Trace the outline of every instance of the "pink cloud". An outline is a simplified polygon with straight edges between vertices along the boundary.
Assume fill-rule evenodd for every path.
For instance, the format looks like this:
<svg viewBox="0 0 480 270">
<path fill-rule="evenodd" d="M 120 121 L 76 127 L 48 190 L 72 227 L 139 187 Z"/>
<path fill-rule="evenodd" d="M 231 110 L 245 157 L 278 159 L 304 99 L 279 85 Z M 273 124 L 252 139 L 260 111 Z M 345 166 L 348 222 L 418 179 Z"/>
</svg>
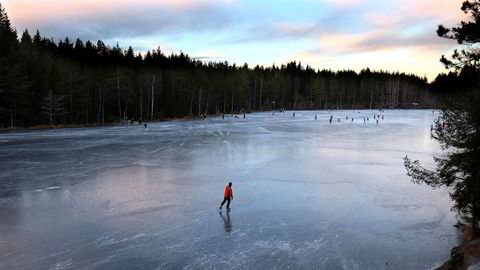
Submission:
<svg viewBox="0 0 480 270">
<path fill-rule="evenodd" d="M 420 1 L 416 0 L 405 0 L 401 1 L 392 1 L 388 9 L 386 8 L 370 10 L 364 13 L 362 17 L 368 23 L 374 27 L 395 27 L 401 29 L 416 24 L 427 21 L 430 23 L 435 21 L 435 25 L 443 23 L 449 24 L 454 23 L 458 23 L 461 19 L 465 19 L 465 14 L 462 13 L 460 9 L 463 0 L 448 0 L 444 1 L 434 0 L 424 0 Z"/>
<path fill-rule="evenodd" d="M 40 1 L 34 0 L 7 0 L 6 7 L 11 17 L 21 22 L 40 21 L 44 21 L 61 17 L 65 18 L 73 16 L 87 16 L 90 14 L 110 14 L 121 11 L 126 12 L 140 9 L 161 8 L 177 11 L 187 12 L 204 8 L 215 3 L 213 0 L 164 0 L 160 1 L 150 0 L 137 0 L 133 2 L 126 0 L 106 0 L 102 1 L 96 0 L 68 0 L 70 1 L 60 0 Z M 227 0 L 222 3 L 228 3 Z"/>
<path fill-rule="evenodd" d="M 228 8 L 236 5 L 236 0 L 165 0 L 161 1 L 149 0 L 138 0 L 134 1 L 126 0 L 47 0 L 5 0 L 5 6 L 14 25 L 20 31 L 27 28 L 32 31 L 39 29 L 46 37 L 62 38 L 69 36 L 73 38 L 79 37 L 83 39 L 116 39 L 116 40 L 134 37 L 140 38 L 163 33 L 173 34 L 209 30 L 217 30 L 229 24 L 234 19 L 228 15 Z"/>
<path fill-rule="evenodd" d="M 316 39 L 316 44 L 318 48 L 313 51 L 328 51 L 337 54 L 366 53 L 364 52 L 385 51 L 403 48 L 409 48 L 422 49 L 430 51 L 440 51 L 451 48 L 455 46 L 455 42 L 437 37 L 434 32 L 430 33 L 413 34 L 409 35 L 404 33 L 400 33 L 392 31 L 378 30 L 360 34 L 326 34 L 322 35 Z"/>
<path fill-rule="evenodd" d="M 332 5 L 337 7 L 346 8 L 356 6 L 361 4 L 366 1 L 364 0 L 323 0 L 326 2 Z"/>
<path fill-rule="evenodd" d="M 367 11 L 369 12 L 364 13 L 362 17 L 366 22 L 375 27 L 388 27 L 398 25 L 403 21 L 405 20 L 405 17 L 401 16 L 392 16 L 392 14 L 388 14 L 387 12 L 371 11 Z"/>
<path fill-rule="evenodd" d="M 274 31 L 275 31 L 282 34 L 289 35 L 297 35 L 307 33 L 311 31 L 315 28 L 317 24 L 315 23 L 301 23 L 283 22 L 279 22 L 274 25 Z"/>
<path fill-rule="evenodd" d="M 410 12 L 411 16 L 430 17 L 434 18 L 448 22 L 457 22 L 461 19 L 466 18 L 460 8 L 464 0 L 450 0 L 446 1 L 432 0 L 424 0 L 420 1 L 412 0 L 403 1 L 406 10 Z"/>
</svg>

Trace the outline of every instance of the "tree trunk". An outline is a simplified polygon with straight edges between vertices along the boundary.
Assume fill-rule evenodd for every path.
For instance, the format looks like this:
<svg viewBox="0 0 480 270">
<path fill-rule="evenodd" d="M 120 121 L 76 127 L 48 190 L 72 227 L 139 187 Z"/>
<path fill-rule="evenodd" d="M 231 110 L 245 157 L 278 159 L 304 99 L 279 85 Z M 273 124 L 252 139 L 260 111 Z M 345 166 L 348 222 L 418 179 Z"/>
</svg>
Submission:
<svg viewBox="0 0 480 270">
<path fill-rule="evenodd" d="M 400 106 L 400 94 L 402 91 L 400 87 L 400 84 L 399 86 L 396 99 L 397 108 L 401 107 Z"/>
<path fill-rule="evenodd" d="M 310 108 L 312 108 L 314 103 L 313 100 L 313 89 L 310 85 L 309 89 L 310 87 Z"/>
<path fill-rule="evenodd" d="M 70 113 L 69 111 L 70 119 L 70 124 L 74 123 L 73 122 L 73 88 L 73 75 L 71 71 L 70 73 Z"/>
<path fill-rule="evenodd" d="M 356 89 L 354 89 L 353 97 L 352 104 L 352 109 L 356 108 L 355 107 L 356 92 Z"/>
<path fill-rule="evenodd" d="M 98 88 L 99 94 L 99 98 L 97 112 L 97 124 L 100 124 L 101 122 L 101 112 L 102 96 L 102 92 L 99 86 Z"/>
<path fill-rule="evenodd" d="M 125 106 L 125 108 L 123 114 L 123 119 L 126 120 L 127 118 L 127 114 L 126 116 L 128 105 L 128 101 L 127 99 Z"/>
<path fill-rule="evenodd" d="M 203 114 L 201 112 L 201 100 L 202 90 L 203 89 L 199 88 L 199 93 L 198 108 L 198 115 L 199 115 Z"/>
<path fill-rule="evenodd" d="M 85 124 L 88 124 L 88 104 L 87 95 L 85 95 L 84 98 L 84 108 Z"/>
<path fill-rule="evenodd" d="M 471 222 L 472 230 L 474 234 L 475 237 L 479 236 L 478 235 L 478 221 L 477 214 L 476 212 L 478 211 L 477 208 L 475 201 L 473 204 L 472 217 Z"/>
<path fill-rule="evenodd" d="M 51 128 L 53 122 L 52 120 L 53 118 L 52 105 L 53 107 L 53 95 L 51 90 L 50 89 L 49 96 L 49 124 Z"/>
<path fill-rule="evenodd" d="M 226 113 L 226 92 L 224 87 L 223 90 L 224 88 L 223 95 L 223 112 L 221 113 Z"/>
<path fill-rule="evenodd" d="M 172 71 L 172 97 L 174 97 L 175 93 L 175 75 Z"/>
<path fill-rule="evenodd" d="M 233 116 L 234 110 L 234 91 L 232 87 L 231 105 L 231 112 Z"/>
<path fill-rule="evenodd" d="M 191 97 L 190 110 L 189 116 L 190 114 L 190 118 L 193 118 L 193 102 L 194 96 L 192 93 Z"/>
<path fill-rule="evenodd" d="M 141 86 L 139 87 L 140 93 L 140 119 L 143 119 L 143 91 Z"/>
<path fill-rule="evenodd" d="M 208 115 L 208 111 L 210 102 L 210 95 L 209 93 L 205 107 L 205 115 Z"/>
<path fill-rule="evenodd" d="M 277 88 L 279 87 L 274 87 L 273 92 L 274 90 L 274 95 L 273 106 L 273 110 L 277 109 L 276 108 L 276 104 L 277 92 Z M 275 85 L 277 84 L 275 79 Z"/>
<path fill-rule="evenodd" d="M 14 126 L 14 115 L 13 108 L 10 110 L 11 114 L 11 124 L 10 128 L 12 128 L 13 130 Z"/>
<path fill-rule="evenodd" d="M 263 87 L 263 75 L 261 76 L 260 87 L 260 108 L 261 112 L 263 110 L 262 107 L 262 103 Z"/>
<path fill-rule="evenodd" d="M 117 98 L 118 108 L 119 116 L 121 119 L 122 115 L 121 103 L 120 96 L 120 84 L 119 73 L 119 69 L 117 66 L 117 73 L 116 71 L 117 75 L 116 77 L 117 87 Z"/>
<path fill-rule="evenodd" d="M 155 76 L 154 74 L 152 79 L 151 94 L 151 107 L 150 120 L 153 120 L 154 110 L 154 94 L 155 80 Z"/>
<path fill-rule="evenodd" d="M 253 110 L 256 110 L 256 98 L 257 82 L 257 78 L 255 75 L 254 80 L 254 93 L 253 102 L 254 106 Z"/>
<path fill-rule="evenodd" d="M 102 125 L 106 124 L 105 123 L 105 98 L 103 92 L 102 94 Z"/>
<path fill-rule="evenodd" d="M 370 103 L 369 109 L 372 109 L 373 99 L 373 88 L 371 88 Z"/>
</svg>

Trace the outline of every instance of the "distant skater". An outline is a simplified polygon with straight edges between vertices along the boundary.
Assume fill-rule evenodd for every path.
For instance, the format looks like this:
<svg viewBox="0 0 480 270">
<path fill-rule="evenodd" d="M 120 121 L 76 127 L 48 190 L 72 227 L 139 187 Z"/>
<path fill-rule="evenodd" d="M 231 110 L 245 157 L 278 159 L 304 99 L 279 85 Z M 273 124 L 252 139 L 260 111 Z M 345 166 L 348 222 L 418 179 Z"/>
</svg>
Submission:
<svg viewBox="0 0 480 270">
<path fill-rule="evenodd" d="M 315 120 L 317 120 L 317 115 L 315 115 Z"/>
<path fill-rule="evenodd" d="M 247 118 L 246 117 L 244 113 L 243 115 L 243 119 Z"/>
<path fill-rule="evenodd" d="M 147 128 L 147 124 L 145 122 L 144 127 Z"/>
<path fill-rule="evenodd" d="M 295 112 L 293 112 L 293 117 L 295 117 Z"/>
<path fill-rule="evenodd" d="M 228 186 L 225 186 L 224 193 L 224 199 L 219 208 L 220 209 L 222 209 L 222 207 L 227 201 L 227 210 L 230 210 L 230 203 L 232 199 L 233 201 L 233 193 L 232 186 L 232 182 L 229 182 Z"/>
</svg>

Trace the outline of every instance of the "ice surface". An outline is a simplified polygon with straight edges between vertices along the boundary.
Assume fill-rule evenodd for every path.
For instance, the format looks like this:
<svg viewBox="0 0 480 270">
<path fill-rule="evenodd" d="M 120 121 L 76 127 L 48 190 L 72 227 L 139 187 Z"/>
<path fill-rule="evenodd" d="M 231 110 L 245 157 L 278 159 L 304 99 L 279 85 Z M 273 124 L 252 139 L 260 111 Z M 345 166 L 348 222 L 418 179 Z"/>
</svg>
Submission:
<svg viewBox="0 0 480 270">
<path fill-rule="evenodd" d="M 424 269 L 436 266 L 448 258 L 449 251 L 458 242 L 455 221 L 447 191 L 413 184 L 405 174 L 402 157 L 408 155 L 431 166 L 433 153 L 441 150 L 429 134 L 434 117 L 431 110 L 350 111 L 297 111 L 294 119 L 291 112 L 247 114 L 247 119 L 212 117 L 204 120 L 149 123 L 147 128 L 136 126 L 68 129 L 0 134 L 0 269 L 161 269 L 236 268 L 276 269 L 295 268 L 330 269 Z M 218 207 L 223 198 L 223 187 L 229 181 L 233 181 L 234 195 L 231 213 L 219 212 Z M 386 115 L 377 124 L 373 114 Z M 335 120 L 329 125 L 330 114 Z M 363 123 L 364 116 L 371 119 Z"/>
</svg>

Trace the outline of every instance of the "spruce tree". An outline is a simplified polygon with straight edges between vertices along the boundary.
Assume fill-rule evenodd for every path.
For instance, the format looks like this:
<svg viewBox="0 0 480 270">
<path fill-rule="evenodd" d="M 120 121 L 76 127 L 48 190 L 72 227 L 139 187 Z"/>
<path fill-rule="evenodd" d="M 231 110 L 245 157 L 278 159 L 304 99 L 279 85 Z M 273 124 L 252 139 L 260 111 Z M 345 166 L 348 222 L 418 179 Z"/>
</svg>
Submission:
<svg viewBox="0 0 480 270">
<path fill-rule="evenodd" d="M 19 48 L 19 44 L 16 30 L 12 26 L 7 14 L 0 2 L 0 122 L 3 127 L 5 123 L 9 123 L 9 126 L 13 128 L 17 125 L 17 117 L 22 113 L 22 104 L 26 95 L 25 91 L 27 87 L 27 81 L 21 70 L 21 66 L 18 60 L 20 59 Z"/>
<path fill-rule="evenodd" d="M 404 160 L 407 173 L 415 183 L 424 183 L 433 187 L 449 187 L 450 195 L 454 203 L 454 209 L 458 211 L 461 217 L 470 222 L 476 234 L 479 234 L 480 202 L 480 108 L 479 104 L 480 100 L 480 66 L 478 61 L 480 54 L 478 47 L 480 43 L 480 0 L 474 1 L 464 1 L 461 8 L 463 12 L 469 14 L 470 21 L 462 21 L 459 26 L 451 28 L 439 25 L 437 33 L 440 37 L 456 40 L 461 46 L 461 50 L 455 50 L 450 59 L 442 55 L 441 62 L 448 68 L 454 70 L 457 74 L 449 90 L 455 93 L 454 99 L 448 101 L 435 123 L 432 133 L 433 138 L 439 142 L 443 150 L 443 154 L 433 157 L 436 164 L 435 170 L 428 170 L 422 167 L 418 161 L 413 161 L 406 156 Z"/>
</svg>

